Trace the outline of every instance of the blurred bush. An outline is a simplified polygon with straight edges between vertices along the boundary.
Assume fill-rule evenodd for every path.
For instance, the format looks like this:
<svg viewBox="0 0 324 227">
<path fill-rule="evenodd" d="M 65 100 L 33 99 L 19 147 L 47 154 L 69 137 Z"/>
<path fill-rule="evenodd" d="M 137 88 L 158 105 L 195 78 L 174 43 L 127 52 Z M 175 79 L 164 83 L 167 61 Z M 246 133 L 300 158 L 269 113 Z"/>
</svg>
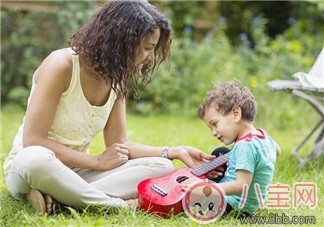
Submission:
<svg viewBox="0 0 324 227">
<path fill-rule="evenodd" d="M 212 89 L 213 85 L 236 78 L 243 82 L 252 91 L 259 103 L 259 115 L 256 122 L 283 129 L 294 125 L 297 129 L 303 125 L 311 125 L 317 120 L 317 114 L 302 100 L 289 95 L 288 92 L 275 92 L 266 86 L 268 81 L 278 79 L 293 79 L 292 75 L 298 71 L 308 72 L 323 47 L 324 24 L 317 27 L 317 32 L 312 31 L 306 26 L 301 26 L 305 23 L 311 23 L 301 19 L 293 23 L 291 27 L 282 34 L 273 39 L 267 35 L 265 29 L 267 20 L 260 15 L 251 21 L 251 39 L 244 33 L 239 34 L 240 44 L 233 46 L 226 35 L 225 30 L 227 25 L 225 20 L 219 22 L 220 27 L 211 31 L 199 42 L 193 40 L 190 27 L 185 28 L 183 34 L 174 40 L 171 49 L 171 61 L 170 70 L 166 65 L 162 65 L 159 70 L 155 72 L 152 81 L 143 92 L 140 100 L 130 100 L 129 109 L 136 113 L 147 114 L 165 113 L 172 114 L 179 114 L 196 117 L 196 111 L 200 103 L 205 97 L 208 91 Z M 254 45 L 250 47 L 253 39 Z"/>
<path fill-rule="evenodd" d="M 55 49 L 63 48 L 67 47 L 67 43 L 69 36 L 73 34 L 93 13 L 97 6 L 95 2 L 88 0 L 87 1 L 67 2 L 63 1 L 43 3 L 48 7 L 49 11 L 34 9 L 29 11 L 12 8 L 7 8 L 1 9 L 1 100 L 2 104 L 12 104 L 25 107 L 32 82 L 32 77 L 34 72 L 46 56 Z"/>
<path fill-rule="evenodd" d="M 203 12 L 210 12 L 201 2 L 191 3 L 198 8 L 193 8 L 187 5 L 187 10 L 181 10 L 181 4 L 172 1 L 161 2 L 166 15 L 171 15 L 171 19 L 182 20 L 178 14 L 189 14 L 181 21 L 171 21 L 177 27 L 171 48 L 171 58 L 170 67 L 164 62 L 154 74 L 151 82 L 142 92 L 141 100 L 135 100 L 130 96 L 127 108 L 133 113 L 140 114 L 180 114 L 195 117 L 198 106 L 215 84 L 235 78 L 239 79 L 252 91 L 259 103 L 259 115 L 256 122 L 284 129 L 291 126 L 293 121 L 296 128 L 303 124 L 310 124 L 317 119 L 316 114 L 302 101 L 282 92 L 274 92 L 267 87 L 266 82 L 275 79 L 292 79 L 292 74 L 298 71 L 308 72 L 323 46 L 324 28 L 324 7 L 318 3 L 303 2 L 295 5 L 295 11 L 297 16 L 289 18 L 289 27 L 275 36 L 269 34 L 269 18 L 262 13 L 255 11 L 248 13 L 248 9 L 242 10 L 243 16 L 240 22 L 243 30 L 230 37 L 228 30 L 233 22 L 228 18 L 217 14 L 218 21 L 214 21 L 217 28 L 210 29 L 197 36 L 197 30 L 193 27 L 195 19 Z M 45 56 L 55 49 L 67 47 L 68 37 L 91 16 L 98 6 L 95 2 L 89 0 L 73 2 L 50 2 L 48 6 L 54 6 L 60 8 L 54 13 L 34 11 L 23 12 L 11 9 L 1 9 L 1 98 L 2 104 L 18 104 L 25 107 L 31 84 L 31 80 L 33 73 Z M 231 7 L 235 8 L 241 4 L 232 2 Z M 216 3 L 211 2 L 212 7 L 218 7 Z"/>
<path fill-rule="evenodd" d="M 131 103 L 131 109 L 135 111 L 145 111 L 146 109 L 153 110 L 164 113 L 175 113 L 182 110 L 189 111 L 189 116 L 195 112 L 197 105 L 206 94 L 212 87 L 212 83 L 216 80 L 222 81 L 222 76 L 217 74 L 226 67 L 226 62 L 232 58 L 232 50 L 226 37 L 222 31 L 214 31 L 209 34 L 200 42 L 192 41 L 190 28 L 186 28 L 182 37 L 173 40 L 171 50 L 171 58 L 170 69 L 166 63 L 162 65 L 154 74 L 151 83 L 143 91 L 140 99 L 137 104 Z"/>
</svg>

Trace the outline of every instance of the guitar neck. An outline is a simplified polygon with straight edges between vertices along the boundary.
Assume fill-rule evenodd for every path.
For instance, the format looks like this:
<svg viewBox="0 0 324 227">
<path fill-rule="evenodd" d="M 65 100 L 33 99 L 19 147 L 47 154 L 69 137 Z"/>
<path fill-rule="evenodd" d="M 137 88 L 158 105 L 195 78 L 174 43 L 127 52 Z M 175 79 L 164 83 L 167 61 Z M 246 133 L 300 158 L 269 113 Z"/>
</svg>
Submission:
<svg viewBox="0 0 324 227">
<path fill-rule="evenodd" d="M 228 161 L 229 154 L 231 152 L 224 154 L 209 162 L 195 168 L 191 170 L 191 174 L 192 173 L 197 176 L 201 176 L 211 171 L 224 164 Z"/>
</svg>

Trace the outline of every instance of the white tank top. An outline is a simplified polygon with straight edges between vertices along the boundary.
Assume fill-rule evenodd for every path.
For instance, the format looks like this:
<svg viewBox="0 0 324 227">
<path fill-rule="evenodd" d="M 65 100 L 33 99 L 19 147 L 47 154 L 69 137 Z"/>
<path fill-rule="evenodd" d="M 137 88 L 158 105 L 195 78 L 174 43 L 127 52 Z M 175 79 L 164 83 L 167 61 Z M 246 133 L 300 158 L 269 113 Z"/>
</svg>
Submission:
<svg viewBox="0 0 324 227">
<path fill-rule="evenodd" d="M 89 145 L 92 139 L 101 131 L 102 131 L 106 124 L 114 103 L 117 97 L 116 93 L 111 89 L 109 97 L 106 103 L 102 106 L 94 106 L 90 104 L 84 95 L 81 85 L 80 76 L 79 56 L 74 53 L 71 49 L 67 49 L 72 55 L 73 64 L 72 75 L 69 87 L 61 96 L 53 122 L 48 134 L 48 138 L 58 142 L 68 147 L 81 152 L 88 152 Z M 23 123 L 19 128 L 19 130 L 14 140 L 13 147 L 4 163 L 4 168 L 6 174 L 11 166 L 11 162 L 15 155 L 23 148 L 22 143 Z M 30 95 L 28 99 L 28 104 L 36 86 L 33 79 L 33 83 Z"/>
</svg>

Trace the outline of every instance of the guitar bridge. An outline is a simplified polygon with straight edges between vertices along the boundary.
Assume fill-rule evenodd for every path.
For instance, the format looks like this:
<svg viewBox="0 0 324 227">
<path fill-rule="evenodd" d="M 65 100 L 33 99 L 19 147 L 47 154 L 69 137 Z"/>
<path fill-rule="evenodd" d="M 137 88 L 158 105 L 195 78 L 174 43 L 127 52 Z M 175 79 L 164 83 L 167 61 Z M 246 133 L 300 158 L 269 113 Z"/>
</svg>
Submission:
<svg viewBox="0 0 324 227">
<path fill-rule="evenodd" d="M 158 186 L 154 184 L 154 185 L 151 186 L 152 191 L 153 190 L 162 196 L 166 196 L 167 194 L 167 192 L 163 190 L 163 189 Z"/>
</svg>

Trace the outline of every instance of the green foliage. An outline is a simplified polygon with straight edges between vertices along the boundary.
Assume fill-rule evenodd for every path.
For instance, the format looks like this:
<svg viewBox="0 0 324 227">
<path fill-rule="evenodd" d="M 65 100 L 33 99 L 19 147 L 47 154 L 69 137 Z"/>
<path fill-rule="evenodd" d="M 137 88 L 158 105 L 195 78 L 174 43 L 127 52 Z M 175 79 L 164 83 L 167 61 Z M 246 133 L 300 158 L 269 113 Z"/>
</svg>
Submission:
<svg viewBox="0 0 324 227">
<path fill-rule="evenodd" d="M 247 19 L 242 22 L 243 31 L 236 37 L 239 41 L 237 46 L 232 45 L 231 37 L 226 34 L 231 21 L 221 18 L 217 23 L 219 28 L 211 30 L 197 42 L 196 30 L 193 26 L 196 19 L 208 11 L 204 2 L 181 2 L 167 1 L 152 3 L 162 5 L 162 8 L 171 19 L 176 31 L 171 47 L 171 59 L 170 66 L 164 62 L 153 76 L 151 83 L 144 89 L 140 100 L 129 99 L 128 108 L 131 112 L 144 115 L 162 113 L 184 115 L 195 117 L 198 106 L 208 92 L 215 84 L 235 78 L 239 79 L 252 91 L 259 103 L 257 122 L 267 122 L 275 117 L 277 126 L 283 129 L 291 126 L 291 122 L 295 119 L 301 119 L 300 112 L 311 112 L 310 117 L 306 117 L 306 122 L 300 121 L 295 127 L 306 123 L 311 125 L 318 117 L 302 100 L 294 98 L 284 92 L 275 92 L 269 89 L 266 84 L 269 80 L 280 79 L 292 79 L 292 75 L 298 71 L 308 72 L 323 46 L 324 18 L 323 10 L 320 5 L 306 2 L 302 3 L 293 3 L 297 17 L 291 19 L 289 29 L 274 38 L 268 35 L 267 26 L 270 22 L 268 18 L 261 14 L 254 8 L 243 8 Z M 1 99 L 3 104 L 17 103 L 25 107 L 31 83 L 31 78 L 34 71 L 46 55 L 56 48 L 65 47 L 69 36 L 92 15 L 97 6 L 93 1 L 69 2 L 52 2 L 48 5 L 61 9 L 55 13 L 29 12 L 22 13 L 14 10 L 1 9 L 1 23 L 2 39 L 1 60 Z M 253 3 L 231 2 L 231 7 L 237 7 L 241 5 Z M 187 13 L 187 20 L 179 16 Z M 211 7 L 219 7 L 216 3 Z"/>
<path fill-rule="evenodd" d="M 21 11 L 13 9 L 1 9 L 1 101 L 6 104 L 10 103 L 14 103 L 25 107 L 31 85 L 33 73 L 45 57 L 52 51 L 59 48 L 63 48 L 67 47 L 67 41 L 70 35 L 89 18 L 96 6 L 95 2 L 89 0 L 80 2 L 50 2 L 46 4 L 54 9 L 60 9 L 54 13 L 38 11 Z M 62 8 L 54 8 L 60 6 Z"/>
<path fill-rule="evenodd" d="M 212 82 L 217 78 L 221 80 L 221 77 L 216 76 L 217 69 L 222 69 L 227 59 L 231 57 L 231 48 L 226 38 L 222 32 L 218 31 L 213 32 L 204 39 L 200 43 L 192 41 L 190 35 L 190 30 L 181 38 L 172 41 L 171 55 L 172 61 L 169 69 L 166 65 L 161 65 L 160 69 L 156 71 L 150 84 L 145 88 L 137 105 L 142 106 L 141 110 L 148 108 L 159 112 L 170 113 L 174 113 L 182 109 L 185 111 L 190 111 L 190 116 L 196 109 L 198 104 L 206 94 L 212 87 Z"/>
<path fill-rule="evenodd" d="M 287 1 L 276 2 L 270 1 L 241 1 L 234 3 L 230 1 L 221 1 L 219 6 L 223 19 L 226 20 L 227 24 L 225 32 L 229 37 L 232 44 L 236 46 L 241 44 L 240 34 L 245 33 L 248 38 L 250 42 L 251 47 L 253 47 L 256 41 L 253 36 L 255 23 L 254 22 L 255 18 L 263 18 L 266 22 L 264 30 L 270 37 L 274 37 L 282 32 L 289 27 L 289 18 L 293 14 L 293 10 L 294 3 Z"/>
<path fill-rule="evenodd" d="M 282 128 L 291 127 L 292 119 L 300 119 L 298 124 L 305 124 L 300 112 L 310 112 L 312 117 L 307 118 L 306 122 L 312 125 L 317 118 L 309 106 L 299 99 L 292 98 L 287 92 L 275 92 L 267 87 L 267 82 L 276 79 L 293 79 L 292 75 L 298 71 L 308 72 L 322 48 L 322 42 L 317 42 L 319 36 L 307 34 L 297 37 L 289 35 L 300 29 L 298 23 L 293 26 L 282 35 L 273 40 L 266 35 L 264 30 L 266 21 L 261 18 L 256 18 L 253 22 L 252 35 L 256 45 L 251 50 L 247 36 L 242 36 L 242 44 L 236 48 L 232 48 L 228 39 L 222 29 L 211 31 L 201 42 L 196 42 L 191 39 L 190 29 L 186 29 L 182 37 L 174 40 L 171 48 L 171 64 L 170 69 L 163 64 L 155 73 L 151 82 L 142 93 L 141 101 L 129 101 L 129 109 L 144 114 L 160 112 L 165 113 L 196 116 L 196 110 L 208 91 L 212 89 L 213 85 L 235 78 L 240 80 L 252 91 L 259 103 L 259 114 L 257 118 L 257 123 L 264 122 L 274 118 L 278 127 Z"/>
<path fill-rule="evenodd" d="M 182 35 L 182 31 L 187 27 L 195 28 L 194 36 L 198 37 L 200 36 L 198 28 L 194 26 L 197 19 L 203 15 L 207 15 L 208 9 L 205 5 L 204 1 L 178 1 L 166 0 L 164 1 L 151 1 L 151 3 L 158 6 L 162 10 L 166 17 L 170 20 L 173 31 L 175 37 L 179 37 Z M 212 13 L 215 14 L 215 12 Z"/>
<path fill-rule="evenodd" d="M 1 72 L 2 77 L 1 80 L 2 83 L 1 96 L 2 101 L 7 102 L 11 100 L 19 101 L 23 98 L 27 98 L 28 91 L 30 86 L 32 73 L 36 68 L 40 61 L 39 56 L 42 50 L 40 41 L 35 37 L 35 33 L 39 29 L 33 29 L 34 25 L 34 21 L 38 21 L 40 17 L 45 16 L 40 14 L 36 15 L 31 18 L 12 10 L 5 11 L 1 10 L 1 32 L 4 36 L 1 40 L 1 61 L 5 61 L 6 65 L 2 63 Z M 40 48 L 36 49 L 36 48 L 39 44 Z M 29 75 L 24 73 L 29 72 Z M 11 25 L 16 24 L 15 27 Z"/>
</svg>

